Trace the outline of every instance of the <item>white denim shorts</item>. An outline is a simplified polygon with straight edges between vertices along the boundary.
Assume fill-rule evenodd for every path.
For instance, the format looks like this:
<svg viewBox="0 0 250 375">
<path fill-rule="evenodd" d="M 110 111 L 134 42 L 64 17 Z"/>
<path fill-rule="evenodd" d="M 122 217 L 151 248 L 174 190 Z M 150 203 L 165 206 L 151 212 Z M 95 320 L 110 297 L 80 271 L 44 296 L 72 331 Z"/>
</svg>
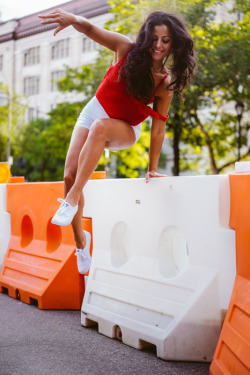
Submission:
<svg viewBox="0 0 250 375">
<path fill-rule="evenodd" d="M 106 112 L 99 102 L 95 96 L 87 103 L 87 104 L 83 109 L 79 116 L 75 125 L 76 126 L 81 126 L 90 129 L 91 126 L 94 121 L 98 119 L 105 118 L 109 118 L 108 114 Z M 135 134 L 135 139 L 136 137 L 135 143 L 137 142 L 140 137 L 141 133 L 142 124 L 138 124 L 140 125 L 133 126 L 131 125 Z"/>
</svg>

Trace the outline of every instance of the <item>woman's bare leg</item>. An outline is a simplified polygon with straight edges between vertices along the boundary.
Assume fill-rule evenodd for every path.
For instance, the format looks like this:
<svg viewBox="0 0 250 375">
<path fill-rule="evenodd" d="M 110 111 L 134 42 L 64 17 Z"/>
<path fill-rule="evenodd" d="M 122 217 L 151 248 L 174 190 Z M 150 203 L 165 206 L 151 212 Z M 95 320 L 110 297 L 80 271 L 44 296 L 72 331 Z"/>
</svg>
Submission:
<svg viewBox="0 0 250 375">
<path fill-rule="evenodd" d="M 88 136 L 89 130 L 83 127 L 77 126 L 73 131 L 69 148 L 66 159 L 64 173 L 64 192 L 65 198 L 69 191 L 74 184 L 77 172 L 78 165 L 78 161 L 80 153 Z M 77 248 L 83 249 L 85 245 L 85 237 L 83 232 L 82 223 L 83 210 L 84 202 L 84 197 L 82 192 L 78 204 L 78 211 L 75 216 L 71 224 L 73 229 L 75 242 Z"/>
<path fill-rule="evenodd" d="M 135 134 L 131 126 L 124 121 L 116 119 L 101 119 L 95 121 L 92 125 L 87 139 L 80 153 L 78 164 L 76 179 L 72 187 L 69 191 L 66 197 L 66 201 L 74 207 L 80 200 L 83 188 L 93 172 L 105 148 L 115 151 L 131 147 L 135 141 Z"/>
</svg>

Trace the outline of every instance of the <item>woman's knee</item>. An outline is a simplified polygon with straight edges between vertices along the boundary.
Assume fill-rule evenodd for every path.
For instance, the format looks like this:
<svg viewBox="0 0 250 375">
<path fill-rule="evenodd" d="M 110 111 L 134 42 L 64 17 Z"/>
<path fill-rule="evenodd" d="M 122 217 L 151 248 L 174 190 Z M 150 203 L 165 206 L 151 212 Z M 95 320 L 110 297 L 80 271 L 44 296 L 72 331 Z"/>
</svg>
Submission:
<svg viewBox="0 0 250 375">
<path fill-rule="evenodd" d="M 91 126 L 89 136 L 94 136 L 95 139 L 107 139 L 108 131 L 108 124 L 107 119 L 104 118 L 102 119 L 95 120 Z"/>
<path fill-rule="evenodd" d="M 76 169 L 72 167 L 68 166 L 69 167 L 65 167 L 64 174 L 64 182 L 67 188 L 68 186 L 69 188 L 74 184 L 76 175 Z"/>
</svg>

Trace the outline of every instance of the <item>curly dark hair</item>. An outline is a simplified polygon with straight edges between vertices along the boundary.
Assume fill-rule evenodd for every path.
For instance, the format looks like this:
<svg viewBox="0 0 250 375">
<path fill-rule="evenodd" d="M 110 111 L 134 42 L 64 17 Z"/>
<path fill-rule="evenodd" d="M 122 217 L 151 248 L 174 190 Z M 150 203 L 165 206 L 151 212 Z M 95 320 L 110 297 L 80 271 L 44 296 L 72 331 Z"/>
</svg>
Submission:
<svg viewBox="0 0 250 375">
<path fill-rule="evenodd" d="M 166 25 L 170 30 L 172 38 L 172 45 L 170 55 L 165 59 L 170 61 L 169 68 L 172 81 L 166 88 L 181 96 L 182 92 L 190 81 L 194 73 L 196 62 L 194 55 L 194 43 L 181 18 L 177 15 L 160 11 L 157 11 L 150 14 L 142 26 L 139 32 L 135 43 L 132 47 L 128 54 L 126 62 L 119 71 L 119 79 L 125 79 L 127 84 L 128 92 L 139 100 L 145 102 L 149 102 L 154 88 L 154 80 L 151 70 L 152 64 L 152 60 L 150 52 L 154 42 L 153 33 L 155 26 Z"/>
</svg>

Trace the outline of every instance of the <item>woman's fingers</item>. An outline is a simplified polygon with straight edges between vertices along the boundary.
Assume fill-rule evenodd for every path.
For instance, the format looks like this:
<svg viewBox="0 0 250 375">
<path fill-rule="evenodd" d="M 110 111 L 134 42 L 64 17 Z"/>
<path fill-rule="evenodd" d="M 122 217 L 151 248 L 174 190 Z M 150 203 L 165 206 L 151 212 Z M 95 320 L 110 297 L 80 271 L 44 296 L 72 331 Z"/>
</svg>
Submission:
<svg viewBox="0 0 250 375">
<path fill-rule="evenodd" d="M 61 9 L 57 9 L 45 15 L 39 15 L 38 17 L 44 20 L 40 23 L 44 25 L 58 23 L 59 25 L 55 31 L 54 34 L 55 35 L 60 31 L 65 28 L 72 24 L 73 20 L 74 22 L 74 17 L 72 14 L 68 13 Z"/>
<path fill-rule="evenodd" d="M 146 183 L 148 183 L 150 178 L 149 173 L 147 173 L 145 177 L 146 177 Z"/>
<path fill-rule="evenodd" d="M 60 18 L 59 20 L 58 14 L 47 14 L 49 15 L 39 16 L 38 17 L 43 19 L 44 20 L 40 23 L 44 25 L 48 24 L 59 23 L 60 23 Z"/>
<path fill-rule="evenodd" d="M 58 26 L 54 32 L 54 36 L 56 36 L 56 34 L 68 26 Z"/>
<path fill-rule="evenodd" d="M 47 24 L 58 23 L 58 21 L 53 19 L 54 20 L 50 20 L 42 21 L 41 24 L 46 25 Z"/>
<path fill-rule="evenodd" d="M 52 18 L 56 18 L 58 16 L 58 12 L 56 11 L 54 11 L 50 13 L 45 15 L 39 15 L 38 17 L 43 19 Z"/>
<path fill-rule="evenodd" d="M 51 14 L 44 15 L 40 15 L 37 17 L 44 19 L 49 18 L 53 18 L 57 17 L 57 14 L 49 13 Z"/>
<path fill-rule="evenodd" d="M 154 171 L 149 171 L 148 173 L 147 171 L 146 178 L 146 182 L 147 184 L 150 180 L 150 178 L 166 177 L 167 177 L 167 175 L 158 173 Z"/>
</svg>

